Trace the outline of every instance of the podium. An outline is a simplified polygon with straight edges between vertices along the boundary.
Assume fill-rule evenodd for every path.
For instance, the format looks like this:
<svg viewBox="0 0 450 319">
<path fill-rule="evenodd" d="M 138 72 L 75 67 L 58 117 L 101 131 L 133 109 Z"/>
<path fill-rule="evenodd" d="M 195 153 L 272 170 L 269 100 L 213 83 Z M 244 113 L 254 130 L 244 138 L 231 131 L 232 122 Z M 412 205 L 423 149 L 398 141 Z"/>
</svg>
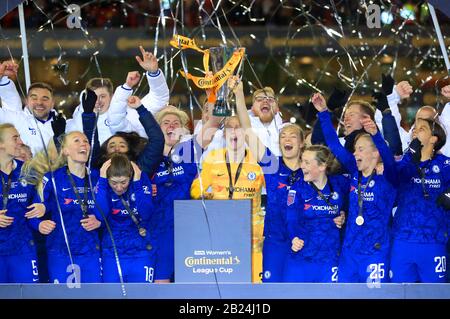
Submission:
<svg viewBox="0 0 450 319">
<path fill-rule="evenodd" d="M 175 282 L 188 283 L 199 282 L 203 283 L 226 282 L 250 283 L 252 267 L 251 258 L 251 200 L 204 200 L 175 200 L 174 204 Z"/>
</svg>

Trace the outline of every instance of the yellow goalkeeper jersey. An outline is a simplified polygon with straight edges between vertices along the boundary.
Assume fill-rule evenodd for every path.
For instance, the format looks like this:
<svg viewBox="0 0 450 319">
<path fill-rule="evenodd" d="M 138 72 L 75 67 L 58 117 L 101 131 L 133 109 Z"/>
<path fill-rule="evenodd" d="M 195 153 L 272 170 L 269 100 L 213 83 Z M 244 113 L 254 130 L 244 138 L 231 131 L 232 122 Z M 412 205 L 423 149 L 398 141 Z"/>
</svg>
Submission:
<svg viewBox="0 0 450 319">
<path fill-rule="evenodd" d="M 225 154 L 227 149 L 220 149 L 216 150 L 212 150 L 206 157 L 202 165 L 202 170 L 199 178 L 195 179 L 191 187 L 191 197 L 195 199 L 200 199 L 202 195 L 210 199 L 229 199 L 231 190 L 232 199 L 252 199 L 252 282 L 261 282 L 262 264 L 262 252 L 264 224 L 264 214 L 261 209 L 261 190 L 264 185 L 264 177 L 262 169 L 251 154 L 249 150 L 246 150 L 246 155 L 241 165 L 239 162 L 231 162 L 229 166 L 230 170 L 228 171 Z M 229 171 L 231 174 L 231 179 L 232 185 L 230 185 L 230 176 Z M 238 179 L 235 178 L 238 173 Z"/>
</svg>

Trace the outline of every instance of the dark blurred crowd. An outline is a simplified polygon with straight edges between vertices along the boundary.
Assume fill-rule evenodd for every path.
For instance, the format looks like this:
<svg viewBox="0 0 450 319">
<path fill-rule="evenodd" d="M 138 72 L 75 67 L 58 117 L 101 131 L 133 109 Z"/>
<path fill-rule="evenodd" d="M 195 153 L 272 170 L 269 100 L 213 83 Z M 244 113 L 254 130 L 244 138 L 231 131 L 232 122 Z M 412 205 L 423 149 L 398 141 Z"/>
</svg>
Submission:
<svg viewBox="0 0 450 319">
<path fill-rule="evenodd" d="M 208 0 L 186 0 L 182 2 L 177 0 L 139 0 L 131 1 L 99 0 L 87 1 L 73 0 L 69 1 L 51 0 L 34 0 L 25 5 L 26 22 L 28 27 L 39 27 L 43 25 L 50 19 L 55 27 L 64 27 L 68 13 L 66 9 L 68 4 L 78 4 L 81 8 L 81 16 L 85 27 L 104 28 L 131 28 L 155 26 L 161 16 L 166 16 L 166 25 L 173 25 L 174 21 L 178 20 L 178 25 L 182 24 L 187 27 L 216 25 L 216 13 L 220 18 L 221 25 L 241 26 L 260 25 L 300 25 L 321 23 L 328 26 L 338 24 L 334 13 L 337 12 L 343 25 L 365 25 L 365 10 L 360 1 L 348 0 L 338 0 L 331 2 L 327 0 L 287 0 L 283 1 L 267 0 L 226 0 L 222 1 L 214 14 L 218 1 Z M 388 4 L 386 8 L 382 6 L 382 10 L 390 9 L 393 16 L 392 24 L 399 24 L 403 22 L 401 15 L 402 10 L 413 12 L 414 18 L 409 22 L 424 25 L 430 24 L 429 12 L 424 1 L 414 0 L 391 0 L 389 1 L 375 1 L 375 3 Z M 17 10 L 13 10 L 0 21 L 1 26 L 5 28 L 13 28 L 19 26 Z M 443 24 L 450 24 L 450 18 L 438 12 L 439 21 Z"/>
</svg>

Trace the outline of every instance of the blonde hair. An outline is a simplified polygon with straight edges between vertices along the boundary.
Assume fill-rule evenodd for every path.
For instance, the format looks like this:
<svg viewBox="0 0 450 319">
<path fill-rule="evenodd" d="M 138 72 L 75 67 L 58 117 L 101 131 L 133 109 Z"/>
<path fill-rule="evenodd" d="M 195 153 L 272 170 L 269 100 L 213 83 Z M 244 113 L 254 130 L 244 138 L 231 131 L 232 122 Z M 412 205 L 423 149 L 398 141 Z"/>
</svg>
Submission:
<svg viewBox="0 0 450 319">
<path fill-rule="evenodd" d="M 285 123 L 279 131 L 279 143 L 281 138 L 282 133 L 283 133 L 287 131 L 292 131 L 298 136 L 301 143 L 302 144 L 300 148 L 300 155 L 302 154 L 305 148 L 305 135 L 304 131 L 299 125 L 291 123 Z"/>
<path fill-rule="evenodd" d="M 35 185 L 37 191 L 42 200 L 43 198 L 43 176 L 50 171 L 54 171 L 67 164 L 67 157 L 64 155 L 62 150 L 67 146 L 68 137 L 76 133 L 83 134 L 84 136 L 84 133 L 77 131 L 73 131 L 62 136 L 61 147 L 59 153 L 52 138 L 47 147 L 47 152 L 43 150 L 39 152 L 29 161 L 25 163 L 22 168 L 22 177 L 26 180 L 28 184 Z"/>
<path fill-rule="evenodd" d="M 236 119 L 241 127 L 241 124 L 238 116 L 234 115 L 236 116 L 229 116 L 225 118 L 224 124 L 224 128 L 227 128 L 229 126 L 229 122 L 234 119 Z"/>
<path fill-rule="evenodd" d="M 304 142 L 305 136 L 304 130 L 299 126 L 300 125 L 289 123 L 285 123 L 287 124 L 283 124 L 283 125 L 279 132 L 279 136 L 286 131 L 292 131 L 296 134 L 297 134 L 301 141 Z"/>
<path fill-rule="evenodd" d="M 17 130 L 13 124 L 9 123 L 2 123 L 4 124 L 0 124 L 0 142 L 4 142 L 3 138 L 3 134 L 5 130 L 12 128 Z"/>
<path fill-rule="evenodd" d="M 261 93 L 263 93 L 265 95 L 273 95 L 271 96 L 275 97 L 275 93 L 273 89 L 270 87 L 263 87 L 265 88 L 255 90 L 253 93 L 253 96 L 252 101 L 254 102 L 257 95 Z"/>
<path fill-rule="evenodd" d="M 170 105 L 168 105 L 156 114 L 156 120 L 160 126 L 162 122 L 162 121 L 165 116 L 170 114 L 178 117 L 181 123 L 182 127 L 187 127 L 188 121 L 189 123 L 189 118 L 187 114 L 183 111 L 174 106 Z"/>
</svg>

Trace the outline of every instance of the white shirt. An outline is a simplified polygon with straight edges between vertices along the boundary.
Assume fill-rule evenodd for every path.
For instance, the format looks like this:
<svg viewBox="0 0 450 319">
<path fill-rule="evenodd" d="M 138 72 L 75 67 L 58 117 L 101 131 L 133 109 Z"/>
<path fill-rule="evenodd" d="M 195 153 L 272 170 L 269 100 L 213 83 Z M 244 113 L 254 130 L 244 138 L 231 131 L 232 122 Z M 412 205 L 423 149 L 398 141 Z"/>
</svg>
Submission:
<svg viewBox="0 0 450 319">
<path fill-rule="evenodd" d="M 145 130 L 139 120 L 139 116 L 136 110 L 127 106 L 127 99 L 132 95 L 132 89 L 125 84 L 116 88 L 116 89 L 111 101 L 108 111 L 100 115 L 97 125 L 100 145 L 117 132 L 121 131 L 126 132 L 136 132 L 141 136 L 147 138 Z M 165 106 L 169 100 L 169 90 L 163 73 L 161 70 L 155 75 L 146 74 L 150 89 L 149 93 L 141 100 L 142 104 L 151 112 L 155 114 Z M 73 116 L 73 120 L 69 120 L 65 131 L 69 132 L 75 130 L 82 130 L 82 117 L 83 109 L 81 104 L 76 109 Z"/>
</svg>

